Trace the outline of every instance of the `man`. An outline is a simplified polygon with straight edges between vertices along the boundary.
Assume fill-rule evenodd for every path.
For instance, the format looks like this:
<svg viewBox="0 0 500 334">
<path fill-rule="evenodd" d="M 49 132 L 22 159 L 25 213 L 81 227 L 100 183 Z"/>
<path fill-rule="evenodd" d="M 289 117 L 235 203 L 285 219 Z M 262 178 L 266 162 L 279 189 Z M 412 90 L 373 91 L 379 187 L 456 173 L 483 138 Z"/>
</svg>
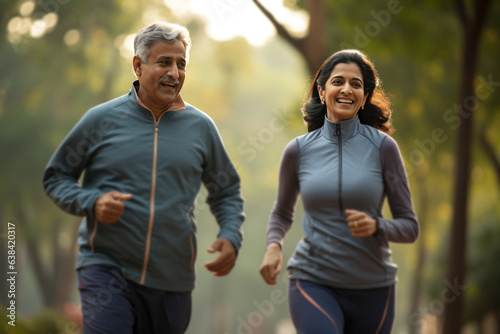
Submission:
<svg viewBox="0 0 500 334">
<path fill-rule="evenodd" d="M 173 24 L 157 22 L 144 27 L 135 37 L 133 67 L 137 79 L 128 94 L 90 109 L 75 126 L 52 157 L 45 171 L 44 184 L 46 192 L 60 208 L 71 214 L 84 216 L 79 231 L 77 265 L 85 333 L 183 333 L 187 328 L 191 312 L 191 292 L 194 287 L 194 262 L 196 254 L 196 224 L 194 214 L 194 204 L 202 182 L 208 190 L 207 202 L 220 227 L 220 232 L 207 252 L 220 254 L 215 260 L 204 266 L 216 276 L 226 276 L 233 268 L 242 239 L 241 225 L 244 219 L 239 177 L 225 150 L 213 121 L 204 113 L 184 101 L 179 93 L 184 83 L 191 41 L 186 28 Z M 82 172 L 85 172 L 82 185 L 77 184 Z"/>
</svg>

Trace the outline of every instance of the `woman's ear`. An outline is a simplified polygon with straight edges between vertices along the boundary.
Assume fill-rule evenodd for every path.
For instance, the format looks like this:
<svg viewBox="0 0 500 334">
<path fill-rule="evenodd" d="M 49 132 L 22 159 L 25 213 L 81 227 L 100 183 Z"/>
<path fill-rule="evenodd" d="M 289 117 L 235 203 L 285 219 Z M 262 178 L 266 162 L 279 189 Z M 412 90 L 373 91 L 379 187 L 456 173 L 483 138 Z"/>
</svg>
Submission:
<svg viewBox="0 0 500 334">
<path fill-rule="evenodd" d="M 324 99 L 324 90 L 320 87 L 322 86 L 318 85 L 317 88 L 320 99 L 322 104 L 324 104 L 325 100 Z"/>
</svg>

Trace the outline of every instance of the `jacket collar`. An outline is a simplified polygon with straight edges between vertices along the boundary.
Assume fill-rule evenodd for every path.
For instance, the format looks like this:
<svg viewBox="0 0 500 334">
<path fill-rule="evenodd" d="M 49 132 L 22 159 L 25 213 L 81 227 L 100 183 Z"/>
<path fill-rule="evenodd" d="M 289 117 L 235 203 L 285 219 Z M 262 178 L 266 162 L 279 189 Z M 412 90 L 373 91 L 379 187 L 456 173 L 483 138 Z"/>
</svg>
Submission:
<svg viewBox="0 0 500 334">
<path fill-rule="evenodd" d="M 167 111 L 185 110 L 185 104 L 182 98 L 180 93 L 179 93 L 174 100 L 170 106 Z M 132 85 L 132 87 L 130 93 L 133 93 L 132 96 L 135 97 L 135 101 L 142 107 L 150 111 L 151 111 L 141 100 L 138 95 L 139 85 L 139 81 L 135 80 Z"/>
<path fill-rule="evenodd" d="M 357 116 L 351 119 L 345 120 L 337 123 L 330 121 L 325 114 L 325 119 L 324 124 L 321 130 L 322 135 L 328 139 L 334 141 L 338 140 L 340 134 L 342 140 L 348 139 L 355 136 L 359 132 L 360 122 Z"/>
</svg>

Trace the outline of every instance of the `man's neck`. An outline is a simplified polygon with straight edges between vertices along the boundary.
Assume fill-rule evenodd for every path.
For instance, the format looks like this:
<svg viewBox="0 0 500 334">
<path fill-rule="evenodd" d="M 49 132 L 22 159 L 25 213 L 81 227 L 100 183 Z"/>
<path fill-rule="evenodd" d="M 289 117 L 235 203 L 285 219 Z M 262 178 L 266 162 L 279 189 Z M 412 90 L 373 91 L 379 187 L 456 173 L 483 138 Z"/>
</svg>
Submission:
<svg viewBox="0 0 500 334">
<path fill-rule="evenodd" d="M 143 107 L 149 110 L 155 117 L 155 119 L 157 119 L 165 112 L 171 107 L 173 100 L 166 106 L 162 108 L 157 108 L 151 107 L 147 105 L 146 104 L 141 97 L 141 93 L 136 91 L 136 95 L 138 103 Z"/>
<path fill-rule="evenodd" d="M 179 110 L 183 110 L 185 109 L 185 105 L 180 93 L 176 96 L 174 100 L 169 103 L 168 105 L 163 108 L 153 108 L 145 104 L 140 95 L 139 91 L 139 87 L 135 87 L 134 91 L 136 95 L 136 99 L 139 104 L 140 105 L 151 112 L 155 117 L 157 119 L 164 113 L 168 111 Z"/>
</svg>

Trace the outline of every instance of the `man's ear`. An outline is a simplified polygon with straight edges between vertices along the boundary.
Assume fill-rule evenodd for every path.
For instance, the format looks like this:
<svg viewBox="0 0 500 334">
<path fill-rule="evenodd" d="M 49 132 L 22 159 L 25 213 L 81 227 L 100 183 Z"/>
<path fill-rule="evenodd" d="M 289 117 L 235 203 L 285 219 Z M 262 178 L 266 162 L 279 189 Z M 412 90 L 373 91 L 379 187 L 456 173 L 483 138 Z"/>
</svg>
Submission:
<svg viewBox="0 0 500 334">
<path fill-rule="evenodd" d="M 141 68 L 142 62 L 140 58 L 136 56 L 134 56 L 133 59 L 133 69 L 136 76 L 138 78 L 140 77 L 142 73 L 142 69 Z"/>
</svg>

